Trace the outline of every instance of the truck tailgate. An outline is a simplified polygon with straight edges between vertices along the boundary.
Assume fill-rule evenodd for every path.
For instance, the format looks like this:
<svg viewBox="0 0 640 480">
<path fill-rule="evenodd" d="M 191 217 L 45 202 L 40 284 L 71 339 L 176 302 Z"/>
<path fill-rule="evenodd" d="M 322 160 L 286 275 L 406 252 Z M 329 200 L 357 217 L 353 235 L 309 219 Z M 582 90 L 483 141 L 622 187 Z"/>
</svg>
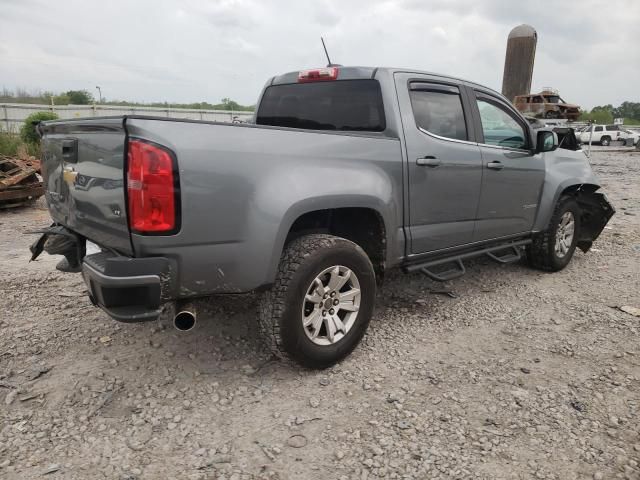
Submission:
<svg viewBox="0 0 640 480">
<path fill-rule="evenodd" d="M 44 181 L 45 193 L 51 216 L 58 223 L 102 246 L 127 254 L 133 254 L 127 218 L 124 175 L 126 134 L 123 123 L 123 117 L 112 117 L 59 122 L 46 122 L 40 126 L 42 136 L 42 173 Z"/>
</svg>

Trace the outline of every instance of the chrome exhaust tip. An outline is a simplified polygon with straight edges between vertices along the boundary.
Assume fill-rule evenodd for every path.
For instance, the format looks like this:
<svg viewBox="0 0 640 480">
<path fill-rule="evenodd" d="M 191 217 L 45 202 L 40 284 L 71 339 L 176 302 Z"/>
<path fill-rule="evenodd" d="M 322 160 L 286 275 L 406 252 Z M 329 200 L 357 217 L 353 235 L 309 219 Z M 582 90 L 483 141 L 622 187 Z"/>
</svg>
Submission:
<svg viewBox="0 0 640 480">
<path fill-rule="evenodd" d="M 176 304 L 176 313 L 173 320 L 174 327 L 178 330 L 184 332 L 192 330 L 195 326 L 197 317 L 196 309 L 194 307 L 194 305 L 189 303 L 190 304 Z"/>
</svg>

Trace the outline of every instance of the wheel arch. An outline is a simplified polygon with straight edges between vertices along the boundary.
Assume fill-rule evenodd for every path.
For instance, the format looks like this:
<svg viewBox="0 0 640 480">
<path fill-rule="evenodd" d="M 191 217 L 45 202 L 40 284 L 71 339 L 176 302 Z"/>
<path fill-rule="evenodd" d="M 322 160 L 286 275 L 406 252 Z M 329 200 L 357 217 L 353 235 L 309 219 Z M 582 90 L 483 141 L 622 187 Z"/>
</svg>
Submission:
<svg viewBox="0 0 640 480">
<path fill-rule="evenodd" d="M 275 276 L 281 255 L 288 243 L 301 236 L 313 233 L 326 233 L 348 239 L 359 245 L 366 252 L 374 266 L 377 276 L 381 279 L 387 264 L 388 247 L 390 240 L 389 213 L 385 211 L 385 205 L 378 198 L 358 195 L 351 198 L 346 202 L 344 198 L 336 199 L 329 198 L 319 199 L 306 199 L 291 206 L 284 216 L 276 240 L 270 262 L 269 274 Z"/>
</svg>

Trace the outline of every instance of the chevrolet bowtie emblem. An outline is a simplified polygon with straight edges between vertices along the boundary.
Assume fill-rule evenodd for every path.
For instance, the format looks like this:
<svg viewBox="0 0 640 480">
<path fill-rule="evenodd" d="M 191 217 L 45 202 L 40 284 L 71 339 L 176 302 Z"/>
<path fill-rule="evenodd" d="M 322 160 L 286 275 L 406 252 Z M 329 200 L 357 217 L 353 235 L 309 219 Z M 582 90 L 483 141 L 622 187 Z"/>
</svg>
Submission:
<svg viewBox="0 0 640 480">
<path fill-rule="evenodd" d="M 79 173 L 71 169 L 69 170 L 65 169 L 63 172 L 63 178 L 66 183 L 70 185 L 73 185 Z"/>
</svg>

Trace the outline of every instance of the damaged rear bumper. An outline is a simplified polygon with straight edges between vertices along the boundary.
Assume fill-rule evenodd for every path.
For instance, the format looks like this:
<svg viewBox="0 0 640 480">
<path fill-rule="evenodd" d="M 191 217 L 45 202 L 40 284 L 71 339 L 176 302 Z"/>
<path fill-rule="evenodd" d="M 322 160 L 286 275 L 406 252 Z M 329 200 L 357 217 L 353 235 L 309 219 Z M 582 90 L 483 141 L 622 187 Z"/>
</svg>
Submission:
<svg viewBox="0 0 640 480">
<path fill-rule="evenodd" d="M 114 319 L 124 322 L 139 322 L 155 320 L 160 315 L 163 298 L 163 292 L 170 276 L 171 269 L 169 260 L 162 257 L 140 258 L 132 258 L 115 255 L 109 252 L 102 252 L 97 254 L 86 256 L 82 263 L 82 273 L 84 280 L 87 285 L 92 302 L 101 308 Z"/>
</svg>

